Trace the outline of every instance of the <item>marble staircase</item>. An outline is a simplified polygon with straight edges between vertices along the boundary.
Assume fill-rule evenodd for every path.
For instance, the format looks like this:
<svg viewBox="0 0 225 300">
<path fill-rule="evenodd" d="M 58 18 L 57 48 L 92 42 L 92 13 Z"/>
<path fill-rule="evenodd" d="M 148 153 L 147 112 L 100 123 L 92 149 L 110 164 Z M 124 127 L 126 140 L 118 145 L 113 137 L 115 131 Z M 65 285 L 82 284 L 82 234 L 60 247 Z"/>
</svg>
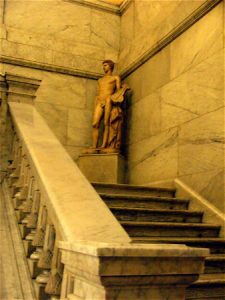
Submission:
<svg viewBox="0 0 225 300">
<path fill-rule="evenodd" d="M 193 247 L 210 248 L 210 255 L 205 262 L 205 272 L 200 277 L 198 281 L 193 284 L 187 289 L 186 296 L 186 300 L 225 300 L 225 240 L 219 236 L 220 226 L 213 224 L 207 224 L 203 222 L 204 211 L 192 211 L 188 210 L 189 200 L 176 197 L 176 192 L 174 189 L 162 188 L 154 188 L 121 184 L 107 184 L 93 183 L 94 187 L 132 239 L 133 243 L 166 243 L 185 244 Z"/>
</svg>

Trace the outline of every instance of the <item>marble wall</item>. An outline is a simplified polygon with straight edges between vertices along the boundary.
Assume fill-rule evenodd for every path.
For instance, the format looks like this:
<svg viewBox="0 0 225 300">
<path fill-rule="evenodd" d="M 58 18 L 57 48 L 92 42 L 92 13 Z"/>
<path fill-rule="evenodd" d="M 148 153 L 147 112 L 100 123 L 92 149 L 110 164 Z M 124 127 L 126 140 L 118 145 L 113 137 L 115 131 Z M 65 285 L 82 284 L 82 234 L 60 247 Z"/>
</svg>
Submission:
<svg viewBox="0 0 225 300">
<path fill-rule="evenodd" d="M 225 117 L 224 104 L 224 30 L 223 22 L 224 18 L 224 2 L 222 2 L 156 55 L 149 60 L 125 79 L 133 90 L 132 104 L 129 109 L 128 124 L 128 143 L 129 179 L 131 183 L 140 184 L 146 184 L 159 181 L 169 181 L 178 177 L 202 195 L 214 203 L 217 208 L 224 211 L 224 166 Z M 177 8 L 181 5 L 177 0 Z"/>
<path fill-rule="evenodd" d="M 120 34 L 120 19 L 119 15 L 100 9 L 94 5 L 97 0 L 93 1 L 93 6 L 87 5 L 85 1 L 37 0 L 32 1 L 23 0 L 19 1 L 9 0 L 5 0 L 5 5 L 3 21 L 6 28 L 7 34 L 1 41 L 1 54 L 4 58 L 36 63 L 48 66 L 56 66 L 83 72 L 88 72 L 97 74 L 101 73 L 101 61 L 105 59 L 110 59 L 117 60 L 118 55 Z"/>
<path fill-rule="evenodd" d="M 168 34 L 179 24 L 205 2 L 205 0 L 189 0 L 185 1 L 181 0 L 170 1 L 154 0 L 141 1 L 137 0 L 133 0 L 126 11 L 123 14 L 121 18 L 121 50 L 119 54 L 119 70 L 122 72 L 135 62 L 158 42 Z"/>
<path fill-rule="evenodd" d="M 34 103 L 35 106 L 40 113 L 45 119 L 48 125 L 71 156 L 76 160 L 82 149 L 90 145 L 91 143 L 91 130 L 92 114 L 95 94 L 96 92 L 96 80 L 89 79 L 48 72 L 6 64 L 4 64 L 2 70 L 6 73 L 16 74 L 21 76 L 34 78 L 42 80 L 40 86 L 37 91 Z"/>
</svg>

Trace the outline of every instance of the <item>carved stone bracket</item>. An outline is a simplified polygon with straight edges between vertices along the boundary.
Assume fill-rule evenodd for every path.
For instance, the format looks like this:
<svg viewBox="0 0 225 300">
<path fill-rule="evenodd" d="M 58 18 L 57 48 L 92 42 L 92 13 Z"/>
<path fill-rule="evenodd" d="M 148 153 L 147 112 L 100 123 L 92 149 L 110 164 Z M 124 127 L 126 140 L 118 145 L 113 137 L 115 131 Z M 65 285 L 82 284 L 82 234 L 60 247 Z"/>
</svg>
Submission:
<svg viewBox="0 0 225 300">
<path fill-rule="evenodd" d="M 19 102 L 28 103 L 32 104 L 34 101 L 36 92 L 40 85 L 41 81 L 37 79 L 25 77 L 17 75 L 10 74 L 6 74 L 6 80 L 8 87 L 8 102 Z"/>
</svg>

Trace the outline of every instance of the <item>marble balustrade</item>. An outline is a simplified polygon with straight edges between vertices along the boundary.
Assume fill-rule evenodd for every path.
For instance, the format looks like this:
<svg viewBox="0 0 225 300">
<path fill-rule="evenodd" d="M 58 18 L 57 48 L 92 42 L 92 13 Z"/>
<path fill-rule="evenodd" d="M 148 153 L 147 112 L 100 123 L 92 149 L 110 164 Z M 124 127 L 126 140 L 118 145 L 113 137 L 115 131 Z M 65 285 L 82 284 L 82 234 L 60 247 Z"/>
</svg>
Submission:
<svg viewBox="0 0 225 300">
<path fill-rule="evenodd" d="M 8 169 L 7 181 L 18 222 L 30 272 L 38 299 L 76 299 L 90 300 L 117 299 L 122 300 L 131 299 L 184 299 L 185 288 L 198 278 L 204 267 L 204 259 L 209 250 L 192 248 L 182 245 L 153 245 L 132 244 L 127 234 L 114 217 L 52 133 L 34 107 L 27 103 L 9 103 L 14 130 L 14 135 L 12 149 L 12 159 Z"/>
</svg>

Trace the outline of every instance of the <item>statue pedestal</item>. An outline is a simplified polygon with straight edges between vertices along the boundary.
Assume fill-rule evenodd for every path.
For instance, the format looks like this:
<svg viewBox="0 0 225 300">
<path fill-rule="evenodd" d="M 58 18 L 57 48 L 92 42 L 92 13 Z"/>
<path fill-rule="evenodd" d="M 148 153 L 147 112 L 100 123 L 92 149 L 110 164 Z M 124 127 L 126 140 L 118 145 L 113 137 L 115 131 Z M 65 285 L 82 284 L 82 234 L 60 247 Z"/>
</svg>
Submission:
<svg viewBox="0 0 225 300">
<path fill-rule="evenodd" d="M 125 163 L 124 158 L 120 154 L 116 153 L 110 153 L 108 154 L 84 154 L 80 155 L 78 161 L 78 165 L 80 169 L 90 182 L 111 183 L 124 183 Z"/>
</svg>

